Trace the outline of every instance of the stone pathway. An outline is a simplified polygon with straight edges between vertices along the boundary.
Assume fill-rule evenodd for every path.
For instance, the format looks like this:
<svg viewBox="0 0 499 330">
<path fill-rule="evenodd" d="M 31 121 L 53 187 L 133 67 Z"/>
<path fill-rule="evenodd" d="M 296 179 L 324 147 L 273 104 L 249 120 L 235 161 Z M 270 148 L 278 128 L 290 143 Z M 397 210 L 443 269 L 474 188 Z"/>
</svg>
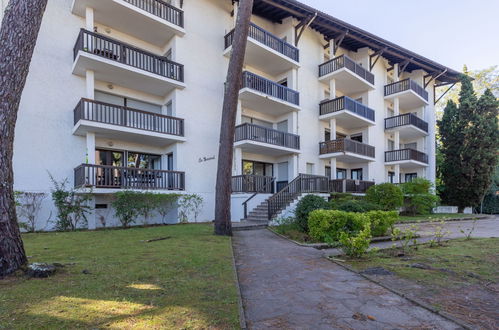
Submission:
<svg viewBox="0 0 499 330">
<path fill-rule="evenodd" d="M 233 245 L 247 323 L 250 329 L 460 329 L 457 325 L 412 303 L 401 297 L 325 259 L 322 251 L 297 245 L 279 237 L 266 229 L 247 231 L 239 231 L 234 233 Z"/>
</svg>

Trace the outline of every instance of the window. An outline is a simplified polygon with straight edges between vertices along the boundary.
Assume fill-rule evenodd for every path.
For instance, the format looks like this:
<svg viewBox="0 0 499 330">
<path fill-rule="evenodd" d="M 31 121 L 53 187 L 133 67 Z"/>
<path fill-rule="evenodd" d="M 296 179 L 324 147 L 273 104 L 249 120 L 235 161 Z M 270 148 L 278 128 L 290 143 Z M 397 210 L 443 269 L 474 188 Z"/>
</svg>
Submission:
<svg viewBox="0 0 499 330">
<path fill-rule="evenodd" d="M 361 169 L 352 169 L 351 172 L 351 179 L 354 180 L 363 180 L 363 170 Z"/>
<path fill-rule="evenodd" d="M 395 150 L 395 144 L 393 140 L 388 140 L 388 151 L 391 151 Z"/>
<path fill-rule="evenodd" d="M 166 104 L 166 115 L 169 116 L 173 116 L 173 103 L 174 102 L 170 101 Z"/>
<path fill-rule="evenodd" d="M 257 161 L 243 160 L 243 175 L 250 175 L 269 176 L 273 176 L 273 164 L 269 163 L 259 162 Z"/>
<path fill-rule="evenodd" d="M 157 155 L 147 154 L 135 152 L 127 152 L 127 167 L 146 169 L 161 169 L 161 156 Z"/>
<path fill-rule="evenodd" d="M 99 165 L 112 166 L 121 167 L 124 165 L 123 162 L 123 152 L 107 150 L 98 149 L 95 151 L 96 155 L 96 164 Z"/>
<path fill-rule="evenodd" d="M 411 182 L 415 179 L 417 178 L 417 173 L 406 173 L 405 176 L 405 182 Z"/>
<path fill-rule="evenodd" d="M 390 183 L 394 183 L 395 177 L 395 172 L 393 172 L 389 171 L 388 174 L 388 182 Z"/>
<path fill-rule="evenodd" d="M 314 169 L 315 165 L 312 163 L 308 163 L 307 162 L 306 167 L 307 174 L 311 174 L 310 175 L 314 174 L 315 168 Z"/>
<path fill-rule="evenodd" d="M 325 140 L 326 141 L 330 141 L 331 139 L 331 134 L 330 130 L 326 129 L 324 134 Z"/>
<path fill-rule="evenodd" d="M 95 91 L 95 100 L 98 101 L 115 105 L 129 107 L 135 109 L 156 113 L 161 113 L 161 106 L 154 104 L 141 101 L 121 96 L 99 91 Z"/>
<path fill-rule="evenodd" d="M 330 179 L 332 179 L 331 174 L 332 174 L 331 167 L 329 166 L 325 166 L 325 176 Z"/>
<path fill-rule="evenodd" d="M 354 134 L 350 136 L 350 139 L 361 143 L 363 142 L 363 137 L 362 133 L 357 133 L 359 134 Z"/>
<path fill-rule="evenodd" d="M 242 122 L 244 123 L 248 123 L 272 129 L 273 128 L 273 124 L 270 122 L 254 118 L 247 116 L 242 116 Z"/>
<path fill-rule="evenodd" d="M 404 147 L 406 149 L 412 149 L 417 150 L 417 143 L 407 143 L 409 144 L 405 144 Z"/>
<path fill-rule="evenodd" d="M 288 82 L 287 78 L 285 79 L 284 79 L 280 81 L 276 82 L 280 85 L 283 86 L 288 87 Z"/>
<path fill-rule="evenodd" d="M 345 169 L 337 168 L 336 173 L 336 178 L 339 179 L 346 179 L 347 177 L 347 170 Z"/>
</svg>

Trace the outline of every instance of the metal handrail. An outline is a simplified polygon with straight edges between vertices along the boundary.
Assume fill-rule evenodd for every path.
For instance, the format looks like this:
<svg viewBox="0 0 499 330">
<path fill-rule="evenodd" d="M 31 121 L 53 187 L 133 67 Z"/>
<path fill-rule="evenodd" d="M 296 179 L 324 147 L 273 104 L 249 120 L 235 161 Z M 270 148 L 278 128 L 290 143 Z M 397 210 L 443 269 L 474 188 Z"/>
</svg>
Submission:
<svg viewBox="0 0 499 330">
<path fill-rule="evenodd" d="M 272 184 L 275 182 L 275 178 L 272 178 L 272 180 L 266 183 L 261 187 L 261 191 L 253 193 L 247 200 L 242 203 L 242 204 L 244 208 L 244 218 L 247 218 L 247 203 L 254 198 L 257 194 L 265 192 L 265 188 L 270 184 Z"/>
</svg>

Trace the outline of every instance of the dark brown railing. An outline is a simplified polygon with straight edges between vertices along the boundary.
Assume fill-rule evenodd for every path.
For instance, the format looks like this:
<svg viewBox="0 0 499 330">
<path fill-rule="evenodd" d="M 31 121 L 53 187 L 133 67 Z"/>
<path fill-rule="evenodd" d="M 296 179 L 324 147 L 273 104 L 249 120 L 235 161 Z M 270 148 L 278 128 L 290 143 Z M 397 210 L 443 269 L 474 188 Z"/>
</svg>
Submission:
<svg viewBox="0 0 499 330">
<path fill-rule="evenodd" d="M 173 6 L 163 1 L 159 0 L 123 0 L 145 11 L 180 27 L 184 27 L 184 12 L 180 9 Z"/>
<path fill-rule="evenodd" d="M 81 29 L 78 38 L 74 47 L 74 59 L 77 58 L 79 51 L 85 52 L 140 69 L 158 75 L 175 80 L 183 82 L 184 78 L 184 66 L 180 64 L 167 59 L 166 57 L 156 55 L 108 37 L 96 33 Z"/>
<path fill-rule="evenodd" d="M 319 77 L 321 77 L 336 71 L 340 69 L 345 68 L 351 71 L 360 77 L 368 82 L 373 85 L 374 83 L 374 75 L 360 65 L 356 63 L 346 55 L 341 55 L 334 58 L 320 65 L 319 66 Z"/>
<path fill-rule="evenodd" d="M 265 94 L 282 100 L 288 102 L 299 105 L 299 92 L 296 91 L 285 86 L 283 86 L 270 80 L 247 71 L 246 70 L 243 74 L 242 88 L 249 88 Z"/>
<path fill-rule="evenodd" d="M 81 120 L 85 120 L 102 123 L 138 129 L 155 132 L 180 136 L 184 136 L 184 120 L 179 118 L 139 110 L 97 101 L 86 99 L 81 99 L 74 110 L 74 122 L 75 126 Z"/>
<path fill-rule="evenodd" d="M 248 140 L 265 143 L 288 148 L 296 149 L 300 149 L 300 136 L 294 134 L 283 132 L 276 130 L 252 124 L 246 123 L 236 127 L 235 136 L 235 142 L 244 140 Z"/>
<path fill-rule="evenodd" d="M 83 164 L 74 169 L 75 187 L 78 188 L 92 187 L 99 188 L 125 189 L 158 190 L 185 190 L 185 172 L 146 169 L 109 166 L 101 165 Z"/>
<path fill-rule="evenodd" d="M 418 151 L 414 149 L 399 149 L 401 150 L 386 151 L 385 154 L 385 162 L 390 162 L 408 160 L 413 160 L 418 161 L 424 163 L 428 163 L 428 155 L 422 152 Z"/>
<path fill-rule="evenodd" d="M 387 96 L 401 92 L 405 91 L 410 90 L 414 91 L 417 95 L 421 96 L 424 100 L 428 101 L 428 92 L 424 88 L 414 81 L 408 78 L 403 80 L 389 84 L 384 86 L 384 95 Z"/>
<path fill-rule="evenodd" d="M 320 115 L 324 115 L 336 112 L 343 110 L 347 110 L 372 121 L 375 121 L 375 111 L 359 102 L 354 100 L 351 98 L 346 96 L 342 96 L 331 100 L 327 100 L 320 103 Z"/>
<path fill-rule="evenodd" d="M 336 140 L 326 141 L 320 143 L 320 155 L 332 153 L 343 152 L 349 152 L 368 157 L 375 158 L 375 147 L 349 139 L 338 139 Z"/>
<path fill-rule="evenodd" d="M 355 180 L 349 179 L 335 179 L 330 181 L 330 191 L 338 193 L 365 193 L 369 187 L 370 187 L 376 183 L 372 181 Z"/>
<path fill-rule="evenodd" d="M 399 116 L 390 117 L 385 119 L 385 129 L 390 129 L 402 126 L 412 125 L 428 133 L 428 123 L 418 117 L 412 113 L 406 113 L 408 114 L 397 115 Z"/>
<path fill-rule="evenodd" d="M 249 37 L 282 54 L 288 57 L 297 62 L 299 62 L 299 49 L 288 43 L 276 36 L 256 25 L 251 23 L 248 36 Z M 225 50 L 232 45 L 234 36 L 234 29 L 225 36 Z"/>
<path fill-rule="evenodd" d="M 256 193 L 254 192 L 263 193 L 273 193 L 273 186 L 268 183 L 275 181 L 274 178 L 269 176 L 251 175 L 239 175 L 232 177 L 232 192 L 234 193 L 238 192 L 245 193 Z"/>
<path fill-rule="evenodd" d="M 268 199 L 268 215 L 270 220 L 280 212 L 285 209 L 288 205 L 300 195 L 306 193 L 329 193 L 329 179 L 325 176 L 321 176 L 302 174 L 298 174 L 300 175 L 281 190 Z"/>
</svg>

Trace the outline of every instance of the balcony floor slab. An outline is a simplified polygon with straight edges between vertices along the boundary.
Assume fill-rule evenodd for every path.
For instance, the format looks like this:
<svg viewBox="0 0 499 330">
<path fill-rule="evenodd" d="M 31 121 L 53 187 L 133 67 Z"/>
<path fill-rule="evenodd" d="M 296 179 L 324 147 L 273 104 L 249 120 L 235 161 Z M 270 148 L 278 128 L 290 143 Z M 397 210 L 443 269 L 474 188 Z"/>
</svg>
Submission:
<svg viewBox="0 0 499 330">
<path fill-rule="evenodd" d="M 284 147 L 279 146 L 261 142 L 248 140 L 243 140 L 234 143 L 234 147 L 241 148 L 243 152 L 266 155 L 271 156 L 281 156 L 293 154 L 299 154 L 300 150 Z"/>
<path fill-rule="evenodd" d="M 318 79 L 323 83 L 329 83 L 330 80 L 335 79 L 336 81 L 336 89 L 340 91 L 345 94 L 353 94 L 367 91 L 375 89 L 375 86 L 371 84 L 366 80 L 362 78 L 350 70 L 346 68 L 342 68 L 337 70 L 323 76 Z"/>
<path fill-rule="evenodd" d="M 408 110 L 419 108 L 429 104 L 424 98 L 420 96 L 412 90 L 407 90 L 401 92 L 395 93 L 384 97 L 385 100 L 392 100 L 396 97 L 400 98 L 399 99 L 399 105 L 401 109 Z"/>
<path fill-rule="evenodd" d="M 239 97 L 242 102 L 243 107 L 267 114 L 273 116 L 278 116 L 295 111 L 300 110 L 300 106 L 294 104 L 266 94 L 250 88 L 242 88 L 239 93 Z"/>
<path fill-rule="evenodd" d="M 328 121 L 331 119 L 335 118 L 337 125 L 343 128 L 348 129 L 356 129 L 374 125 L 377 123 L 348 110 L 342 110 L 340 111 L 333 112 L 323 115 L 319 116 L 319 119 L 323 121 Z"/>
<path fill-rule="evenodd" d="M 413 125 L 402 125 L 404 126 L 393 127 L 395 128 L 386 129 L 385 132 L 389 133 L 398 131 L 400 134 L 400 139 L 405 140 L 412 140 L 430 135 L 425 131 Z"/>
<path fill-rule="evenodd" d="M 357 154 L 349 152 L 337 152 L 333 153 L 323 154 L 318 157 L 321 159 L 325 159 L 336 158 L 336 160 L 347 163 L 362 163 L 367 161 L 370 162 L 375 161 L 375 158 L 364 156 Z"/>
</svg>

